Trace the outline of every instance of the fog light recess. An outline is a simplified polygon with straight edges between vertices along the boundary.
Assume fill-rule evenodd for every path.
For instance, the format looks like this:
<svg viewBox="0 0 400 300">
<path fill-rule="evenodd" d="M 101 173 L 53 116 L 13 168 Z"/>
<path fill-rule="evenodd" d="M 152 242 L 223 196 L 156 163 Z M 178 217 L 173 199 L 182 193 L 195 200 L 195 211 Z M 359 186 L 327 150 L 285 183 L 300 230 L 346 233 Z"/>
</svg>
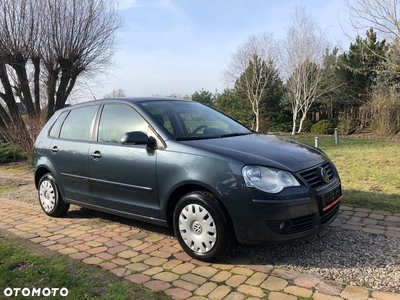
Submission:
<svg viewBox="0 0 400 300">
<path fill-rule="evenodd" d="M 286 232 L 290 231 L 290 230 L 292 227 L 292 222 L 289 220 L 285 220 L 287 221 L 284 221 L 280 224 L 279 229 L 282 233 L 286 233 Z"/>
</svg>

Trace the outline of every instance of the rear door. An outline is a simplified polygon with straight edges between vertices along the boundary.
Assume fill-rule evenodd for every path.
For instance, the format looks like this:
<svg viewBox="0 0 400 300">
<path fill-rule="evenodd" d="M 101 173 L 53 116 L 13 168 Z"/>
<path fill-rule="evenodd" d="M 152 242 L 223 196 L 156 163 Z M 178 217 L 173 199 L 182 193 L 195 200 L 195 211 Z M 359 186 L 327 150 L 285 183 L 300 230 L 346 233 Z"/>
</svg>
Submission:
<svg viewBox="0 0 400 300">
<path fill-rule="evenodd" d="M 149 128 L 148 124 L 132 107 L 122 104 L 110 104 L 104 104 L 100 118 L 97 136 L 95 140 L 89 147 L 89 160 L 90 178 L 94 205 L 137 215 L 159 218 L 159 212 L 160 208 L 157 189 L 156 164 L 157 150 L 153 149 L 146 149 L 146 145 L 123 145 L 119 143 L 122 137 L 126 132 L 137 131 L 141 131 L 148 134 Z"/>
<path fill-rule="evenodd" d="M 50 148 L 52 155 L 48 157 L 52 162 L 58 184 L 65 199 L 89 203 L 91 198 L 91 192 L 89 178 L 88 156 L 92 130 L 94 125 L 94 117 L 100 105 L 89 106 L 73 109 L 69 112 L 57 135 L 53 140 Z"/>
</svg>

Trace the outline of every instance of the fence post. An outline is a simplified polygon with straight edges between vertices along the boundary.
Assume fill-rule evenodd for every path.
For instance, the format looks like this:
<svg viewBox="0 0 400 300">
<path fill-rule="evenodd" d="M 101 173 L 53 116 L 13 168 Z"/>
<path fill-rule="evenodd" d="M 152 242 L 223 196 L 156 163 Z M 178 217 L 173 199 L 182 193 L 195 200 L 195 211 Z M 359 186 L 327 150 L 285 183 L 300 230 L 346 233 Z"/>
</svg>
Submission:
<svg viewBox="0 0 400 300">
<path fill-rule="evenodd" d="M 334 131 L 335 140 L 335 144 L 338 145 L 339 143 L 339 137 L 338 128 L 335 128 Z"/>
<path fill-rule="evenodd" d="M 319 148 L 319 137 L 315 137 L 315 147 L 318 148 Z"/>
</svg>

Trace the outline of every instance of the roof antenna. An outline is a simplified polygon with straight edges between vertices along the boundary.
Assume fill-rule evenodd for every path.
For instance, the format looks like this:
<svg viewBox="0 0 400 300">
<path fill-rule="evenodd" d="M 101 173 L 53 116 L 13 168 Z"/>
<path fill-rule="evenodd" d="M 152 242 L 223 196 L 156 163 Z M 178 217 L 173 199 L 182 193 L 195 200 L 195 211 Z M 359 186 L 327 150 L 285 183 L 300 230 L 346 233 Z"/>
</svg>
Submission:
<svg viewBox="0 0 400 300">
<path fill-rule="evenodd" d="M 95 100 L 97 100 L 96 97 L 95 97 L 87 83 L 86 81 L 85 83 L 86 85 L 94 99 Z"/>
</svg>

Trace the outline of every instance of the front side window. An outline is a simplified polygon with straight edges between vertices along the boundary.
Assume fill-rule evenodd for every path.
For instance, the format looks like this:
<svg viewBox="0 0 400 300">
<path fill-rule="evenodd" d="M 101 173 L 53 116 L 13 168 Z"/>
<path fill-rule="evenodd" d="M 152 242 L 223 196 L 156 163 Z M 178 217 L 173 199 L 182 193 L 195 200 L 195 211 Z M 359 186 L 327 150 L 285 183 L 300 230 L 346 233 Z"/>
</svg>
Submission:
<svg viewBox="0 0 400 300">
<path fill-rule="evenodd" d="M 119 143 L 124 134 L 128 132 L 137 131 L 147 132 L 148 126 L 147 122 L 133 109 L 127 105 L 113 104 L 106 104 L 104 107 L 101 115 L 98 133 L 98 141 L 101 142 L 115 143 Z"/>
<path fill-rule="evenodd" d="M 60 138 L 82 140 L 90 140 L 90 131 L 92 122 L 95 114 L 98 108 L 97 104 L 92 106 L 84 107 L 71 110 L 63 124 L 61 130 L 60 134 Z"/>
</svg>

